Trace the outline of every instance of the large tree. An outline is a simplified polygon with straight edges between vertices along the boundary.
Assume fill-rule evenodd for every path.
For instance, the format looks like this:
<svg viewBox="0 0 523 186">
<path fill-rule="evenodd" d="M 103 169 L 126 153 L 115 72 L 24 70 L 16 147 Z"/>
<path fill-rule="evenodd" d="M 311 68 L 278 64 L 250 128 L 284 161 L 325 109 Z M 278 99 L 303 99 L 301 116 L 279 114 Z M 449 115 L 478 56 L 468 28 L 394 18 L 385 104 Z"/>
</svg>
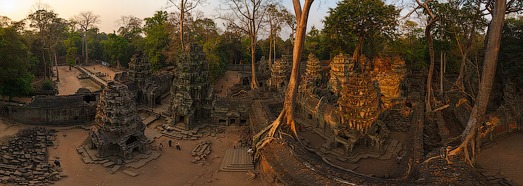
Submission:
<svg viewBox="0 0 523 186">
<path fill-rule="evenodd" d="M 6 96 L 10 99 L 15 96 L 20 96 L 29 94 L 32 90 L 32 84 L 34 77 L 28 70 L 31 62 L 33 60 L 27 46 L 22 37 L 17 32 L 15 28 L 11 27 L 0 27 L 0 96 Z"/>
<path fill-rule="evenodd" d="M 276 38 L 278 37 L 278 33 L 282 30 L 282 25 L 286 22 L 288 18 L 293 16 L 289 13 L 286 8 L 281 5 L 277 3 L 273 3 L 273 4 L 268 5 L 267 10 L 266 22 L 268 23 L 269 27 L 269 53 L 268 57 L 269 65 L 270 68 L 272 64 L 276 57 Z"/>
<path fill-rule="evenodd" d="M 142 26 L 143 22 L 144 21 L 139 18 L 132 15 L 128 15 L 130 16 L 123 16 L 118 20 L 117 21 L 118 25 L 120 26 L 118 30 L 118 35 L 119 35 L 129 40 L 141 37 L 140 35 L 142 32 Z"/>
<path fill-rule="evenodd" d="M 256 56 L 255 58 L 256 51 L 256 47 L 258 32 L 260 30 L 265 11 L 266 1 L 260 0 L 223 0 L 223 5 L 224 3 L 231 14 L 221 16 L 228 24 L 228 26 L 232 28 L 240 31 L 246 34 L 250 37 L 251 61 L 251 70 L 252 76 L 250 85 L 253 90 L 259 88 L 256 78 Z"/>
<path fill-rule="evenodd" d="M 57 14 L 51 11 L 44 9 L 38 9 L 29 15 L 28 19 L 30 22 L 29 26 L 37 30 L 39 36 L 38 40 L 40 53 L 40 60 L 44 69 L 44 77 L 47 78 L 51 76 L 50 73 L 48 77 L 48 67 L 51 62 L 49 59 L 49 64 L 46 60 L 46 50 L 49 56 L 49 42 L 50 28 L 52 23 L 53 25 L 53 20 L 57 18 Z"/>
<path fill-rule="evenodd" d="M 179 23 L 179 38 L 182 51 L 185 50 L 184 35 L 184 26 L 185 18 L 186 14 L 197 7 L 197 6 L 206 2 L 206 0 L 179 0 L 179 2 L 175 2 L 175 0 L 169 0 L 170 3 L 174 6 L 180 11 L 179 18 L 180 22 Z"/>
<path fill-rule="evenodd" d="M 122 36 L 119 36 L 115 34 L 108 34 L 108 39 L 101 42 L 104 50 L 104 54 L 106 55 L 107 59 L 109 59 L 112 64 L 116 63 L 117 70 L 121 68 L 121 61 L 126 60 L 125 57 L 129 56 L 127 54 L 129 50 L 129 43 L 127 39 Z"/>
<path fill-rule="evenodd" d="M 157 11 L 153 17 L 145 18 L 145 25 L 143 29 L 145 37 L 144 39 L 143 52 L 147 55 L 152 66 L 153 70 L 158 70 L 160 67 L 165 65 L 166 57 L 163 52 L 167 49 L 169 39 L 169 35 L 167 31 L 167 21 L 168 17 L 167 12 L 163 11 Z"/>
<path fill-rule="evenodd" d="M 425 35 L 428 45 L 430 61 L 429 70 L 427 75 L 426 92 L 425 108 L 425 112 L 429 112 L 432 111 L 432 104 L 431 104 L 433 97 L 432 88 L 432 84 L 434 68 L 435 59 L 434 44 L 433 40 L 432 31 L 438 21 L 440 21 L 440 16 L 439 16 L 433 12 L 434 7 L 438 5 L 438 1 L 426 0 L 423 3 L 419 0 L 415 0 L 418 6 L 411 12 L 407 16 L 407 17 L 414 12 L 421 10 L 424 14 L 419 14 L 420 16 L 424 15 L 427 16 L 427 23 L 425 27 Z"/>
<path fill-rule="evenodd" d="M 74 21 L 79 25 L 83 33 L 83 43 L 84 43 L 82 47 L 84 56 L 85 54 L 85 63 L 89 62 L 88 41 L 89 30 L 96 27 L 96 26 L 100 21 L 100 16 L 95 14 L 91 11 L 85 11 L 74 17 Z"/>
<path fill-rule="evenodd" d="M 293 0 L 294 10 L 296 17 L 297 26 L 296 29 L 296 36 L 293 48 L 293 60 L 291 74 L 288 86 L 286 90 L 284 103 L 283 108 L 277 119 L 273 122 L 271 127 L 267 134 L 266 140 L 261 140 L 257 145 L 257 149 L 261 148 L 270 142 L 273 137 L 277 132 L 281 130 L 281 126 L 283 125 L 293 133 L 296 138 L 297 134 L 295 124 L 295 112 L 297 92 L 300 79 L 300 71 L 301 58 L 306 35 L 306 31 L 309 13 L 312 4 L 314 0 L 305 0 L 303 8 L 301 4 L 300 0 Z"/>
<path fill-rule="evenodd" d="M 476 153 L 479 150 L 480 140 L 479 136 L 481 123 L 486 122 L 484 116 L 486 112 L 491 91 L 495 76 L 501 41 L 502 31 L 506 13 L 522 11 L 523 9 L 523 2 L 511 0 L 507 2 L 506 0 L 497 0 L 492 4 L 486 6 L 492 13 L 492 18 L 488 27 L 485 50 L 485 54 L 483 62 L 483 70 L 481 76 L 481 80 L 479 84 L 479 89 L 474 106 L 468 120 L 466 129 L 463 131 L 462 136 L 463 141 L 459 146 L 451 151 L 448 155 L 453 156 L 463 152 L 465 160 L 469 162 L 472 165 L 475 159 Z"/>
<path fill-rule="evenodd" d="M 351 42 L 356 39 L 356 43 L 353 55 L 353 59 L 358 61 L 361 52 L 366 40 L 377 40 L 377 38 L 390 38 L 394 34 L 399 12 L 393 5 L 386 5 L 382 0 L 367 0 L 363 1 L 357 0 L 344 0 L 339 2 L 334 9 L 329 9 L 329 14 L 325 19 L 325 32 L 340 43 L 344 43 L 345 46 L 348 46 L 347 42 Z"/>
</svg>

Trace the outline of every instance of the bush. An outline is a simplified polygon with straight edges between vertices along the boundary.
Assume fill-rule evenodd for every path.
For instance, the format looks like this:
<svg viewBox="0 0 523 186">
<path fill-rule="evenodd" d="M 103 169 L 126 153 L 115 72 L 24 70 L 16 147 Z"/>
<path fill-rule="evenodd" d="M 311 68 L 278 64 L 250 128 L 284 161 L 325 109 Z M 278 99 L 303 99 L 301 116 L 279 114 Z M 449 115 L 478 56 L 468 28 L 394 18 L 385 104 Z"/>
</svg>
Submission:
<svg viewBox="0 0 523 186">
<path fill-rule="evenodd" d="M 42 90 L 54 90 L 55 88 L 54 82 L 50 80 L 46 79 L 48 80 L 44 80 L 42 83 L 42 87 L 41 85 Z"/>
</svg>

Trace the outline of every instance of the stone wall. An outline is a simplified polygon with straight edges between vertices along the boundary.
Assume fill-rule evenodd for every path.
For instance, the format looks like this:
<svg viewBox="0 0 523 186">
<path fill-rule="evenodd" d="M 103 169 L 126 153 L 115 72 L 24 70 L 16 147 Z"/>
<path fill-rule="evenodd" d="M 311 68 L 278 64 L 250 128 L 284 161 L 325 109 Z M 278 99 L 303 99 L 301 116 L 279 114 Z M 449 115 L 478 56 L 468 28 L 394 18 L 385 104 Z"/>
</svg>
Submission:
<svg viewBox="0 0 523 186">
<path fill-rule="evenodd" d="M 35 96 L 30 104 L 26 104 L 7 102 L 0 102 L 0 115 L 8 119 L 25 124 L 46 125 L 73 125 L 91 121 L 94 119 L 96 108 L 97 93 L 93 93 L 89 95 L 78 95 L 56 96 Z"/>
<path fill-rule="evenodd" d="M 298 104 L 297 111 L 299 118 L 303 118 L 307 123 L 313 123 L 317 132 L 326 136 L 330 138 L 334 138 L 334 130 L 340 122 L 339 112 L 336 108 L 329 104 L 324 102 L 316 97 L 311 95 L 304 95 L 299 97 L 297 102 Z"/>
<path fill-rule="evenodd" d="M 227 70 L 234 71 L 251 71 L 252 67 L 250 63 L 248 64 L 230 64 L 227 66 Z"/>
</svg>

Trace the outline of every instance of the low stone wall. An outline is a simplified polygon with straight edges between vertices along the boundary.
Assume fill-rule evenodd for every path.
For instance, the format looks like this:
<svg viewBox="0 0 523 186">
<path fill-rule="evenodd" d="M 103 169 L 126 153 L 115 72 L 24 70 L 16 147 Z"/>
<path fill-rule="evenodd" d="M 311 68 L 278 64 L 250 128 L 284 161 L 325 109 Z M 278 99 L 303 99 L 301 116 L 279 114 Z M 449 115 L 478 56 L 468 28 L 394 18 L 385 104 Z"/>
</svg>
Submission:
<svg viewBox="0 0 523 186">
<path fill-rule="evenodd" d="M 94 120 L 96 108 L 96 100 L 91 100 L 96 97 L 96 92 L 91 95 L 78 95 L 56 96 L 36 96 L 31 103 L 27 104 L 8 102 L 0 102 L 0 115 L 8 119 L 25 124 L 44 125 L 76 125 Z M 86 100 L 86 96 L 91 97 Z"/>
<path fill-rule="evenodd" d="M 234 71 L 251 71 L 252 67 L 251 64 L 231 64 L 227 66 L 227 70 Z"/>
</svg>

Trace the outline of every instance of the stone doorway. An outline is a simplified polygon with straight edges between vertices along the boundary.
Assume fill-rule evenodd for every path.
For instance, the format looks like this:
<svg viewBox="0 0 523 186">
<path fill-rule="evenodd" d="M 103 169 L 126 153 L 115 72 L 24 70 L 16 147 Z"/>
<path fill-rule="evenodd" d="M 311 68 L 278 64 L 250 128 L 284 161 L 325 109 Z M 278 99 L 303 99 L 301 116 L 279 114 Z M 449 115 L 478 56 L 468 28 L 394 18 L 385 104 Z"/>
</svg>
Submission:
<svg viewBox="0 0 523 186">
<path fill-rule="evenodd" d="M 178 116 L 176 120 L 177 125 L 179 123 L 185 123 L 185 116 L 181 115 L 183 116 Z"/>
</svg>

